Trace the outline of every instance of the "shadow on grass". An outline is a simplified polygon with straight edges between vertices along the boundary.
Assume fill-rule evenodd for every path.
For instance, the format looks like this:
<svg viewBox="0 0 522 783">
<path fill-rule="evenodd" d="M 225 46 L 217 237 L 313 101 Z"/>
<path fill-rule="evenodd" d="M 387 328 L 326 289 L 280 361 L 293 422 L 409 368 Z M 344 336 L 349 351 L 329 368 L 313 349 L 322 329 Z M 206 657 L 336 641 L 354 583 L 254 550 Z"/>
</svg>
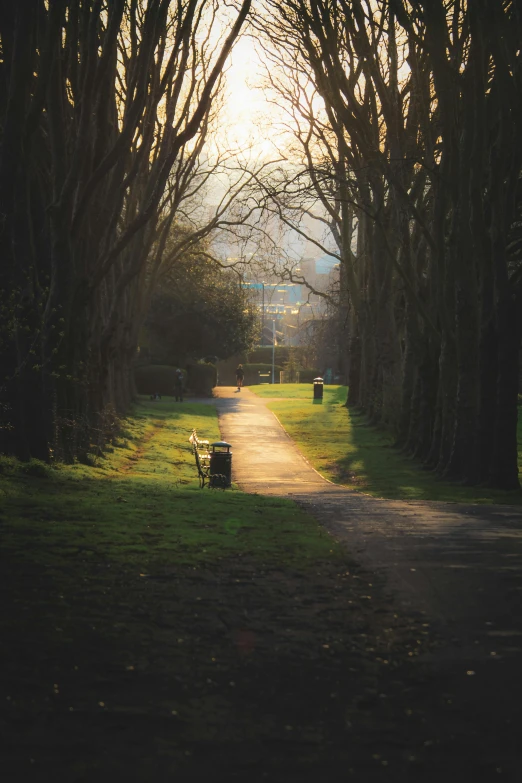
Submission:
<svg viewBox="0 0 522 783">
<path fill-rule="evenodd" d="M 503 492 L 480 487 L 470 487 L 442 480 L 434 472 L 426 470 L 420 463 L 404 455 L 394 445 L 394 438 L 389 432 L 368 422 L 367 416 L 351 407 L 348 411 L 350 422 L 351 441 L 355 450 L 337 462 L 339 469 L 339 478 L 342 482 L 347 480 L 363 491 L 383 498 L 411 500 L 435 500 L 449 502 L 507 504 L 518 505 L 522 504 L 522 495 L 521 491 Z"/>
<path fill-rule="evenodd" d="M 355 695 L 361 696 L 389 671 L 378 662 L 391 654 L 392 636 L 382 637 L 376 623 L 394 627 L 394 615 L 387 602 L 367 601 L 367 582 L 337 543 L 293 503 L 281 499 L 197 489 L 192 461 L 187 458 L 186 435 L 193 423 L 215 433 L 215 412 L 186 407 L 175 412 L 158 403 L 145 406 L 128 425 L 132 449 L 120 448 L 106 471 L 76 465 L 56 471 L 49 480 L 12 475 L 6 496 L 0 555 L 0 591 L 9 599 L 2 601 L 1 632 L 5 647 L 3 674 L 8 687 L 3 703 L 10 710 L 2 748 L 3 781 L 20 783 L 33 777 L 39 780 L 166 780 L 177 774 L 184 780 L 205 780 L 242 779 L 246 768 L 274 780 L 281 770 L 295 771 L 298 780 L 355 764 L 353 749 L 346 746 L 344 722 L 355 710 Z M 407 662 L 403 625 L 397 628 L 397 667 Z M 362 628 L 373 654 L 361 661 L 358 635 Z M 114 471 L 119 459 L 125 466 L 125 474 Z M 190 483 L 176 488 L 173 477 Z M 171 469 L 179 451 L 180 468 Z M 358 757 L 364 766 L 367 753 Z"/>
<path fill-rule="evenodd" d="M 282 385 L 280 395 L 277 389 L 259 392 L 259 396 L 264 397 L 269 408 L 274 411 L 289 434 L 318 471 L 334 482 L 360 492 L 383 498 L 409 500 L 436 500 L 450 502 L 507 504 L 522 505 L 522 492 L 504 492 L 455 484 L 440 479 L 412 459 L 406 457 L 393 447 L 394 437 L 383 429 L 370 425 L 366 416 L 356 409 L 346 407 L 347 386 L 325 386 L 323 404 L 314 406 L 312 389 L 297 385 Z M 522 441 L 522 423 L 519 423 L 519 440 Z"/>
<path fill-rule="evenodd" d="M 149 404 L 128 425 L 130 446 L 116 450 L 103 469 L 65 468 L 46 480 L 12 475 L 6 483 L 0 562 L 5 720 L 2 745 L 2 780 L 11 783 L 35 780 L 114 781 L 285 781 L 289 783 L 354 779 L 385 783 L 400 781 L 447 779 L 447 770 L 457 770 L 454 780 L 479 779 L 500 758 L 506 727 L 506 694 L 512 686 L 511 669 L 488 689 L 487 672 L 480 671 L 481 695 L 498 694 L 499 707 L 482 697 L 485 731 L 462 706 L 462 667 L 433 677 L 414 659 L 421 648 L 430 649 L 431 639 L 424 620 L 414 621 L 392 604 L 377 573 L 370 575 L 356 566 L 318 525 L 286 500 L 197 489 L 186 437 L 194 425 L 213 438 L 216 429 L 213 407 L 167 410 L 167 404 Z M 441 681 L 459 710 L 440 699 Z M 327 405 L 315 410 L 325 433 Z M 483 757 L 476 737 L 487 737 Z"/>
<path fill-rule="evenodd" d="M 174 398 L 163 397 L 161 400 L 151 401 L 146 397 L 142 395 L 138 397 L 138 405 L 136 406 L 134 416 L 137 418 L 160 418 L 158 419 L 170 418 L 174 420 L 185 419 L 191 415 L 203 418 L 215 418 L 214 400 L 210 398 L 204 402 L 200 402 L 193 400 L 185 401 L 181 403 L 175 402 Z"/>
<path fill-rule="evenodd" d="M 238 553 L 275 566 L 304 567 L 324 557 L 331 558 L 332 544 L 315 523 L 286 500 L 249 496 L 233 491 L 198 489 L 194 478 L 186 489 L 169 481 L 170 466 L 154 465 L 154 456 L 149 456 L 148 475 L 141 476 L 138 465 L 133 475 L 126 478 L 42 481 L 37 479 L 19 481 L 18 491 L 12 486 L 6 509 L 10 519 L 3 529 L 3 551 L 21 562 L 40 563 L 48 569 L 61 566 L 64 556 L 79 566 L 94 557 L 108 563 L 117 561 L 142 571 L 175 563 L 182 566 L 203 565 Z"/>
</svg>

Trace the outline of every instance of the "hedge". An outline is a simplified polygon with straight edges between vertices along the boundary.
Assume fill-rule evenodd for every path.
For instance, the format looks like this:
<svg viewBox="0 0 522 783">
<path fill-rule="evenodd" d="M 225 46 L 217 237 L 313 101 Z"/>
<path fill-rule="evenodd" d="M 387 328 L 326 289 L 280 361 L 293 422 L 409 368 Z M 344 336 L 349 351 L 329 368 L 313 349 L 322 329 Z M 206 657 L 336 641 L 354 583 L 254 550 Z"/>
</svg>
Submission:
<svg viewBox="0 0 522 783">
<path fill-rule="evenodd" d="M 264 374 L 269 373 L 271 383 L 272 364 L 258 363 L 250 363 L 242 365 L 245 372 L 245 376 L 244 383 L 247 385 L 255 385 L 261 383 L 262 381 L 259 376 L 260 373 Z M 279 384 L 280 378 L 280 372 L 283 368 L 279 365 L 274 365 L 275 377 L 275 382 Z"/>
<path fill-rule="evenodd" d="M 259 346 L 248 353 L 248 362 L 251 364 L 262 363 L 271 364 L 272 360 L 272 346 Z M 290 350 L 288 346 L 276 346 L 274 353 L 275 362 L 279 365 L 281 365 L 288 361 Z"/>
<path fill-rule="evenodd" d="M 304 369 L 299 371 L 299 375 L 300 383 L 312 383 L 316 377 L 321 377 L 321 372 L 317 369 Z"/>
<path fill-rule="evenodd" d="M 187 365 L 188 374 L 187 381 L 187 385 L 193 394 L 197 396 L 212 396 L 212 391 L 217 382 L 217 371 L 215 365 L 207 363 L 196 363 Z"/>
<path fill-rule="evenodd" d="M 135 382 L 138 393 L 147 395 L 158 394 L 165 396 L 172 396 L 174 392 L 175 382 L 176 367 L 169 365 L 147 365 L 134 368 L 134 374 Z"/>
</svg>

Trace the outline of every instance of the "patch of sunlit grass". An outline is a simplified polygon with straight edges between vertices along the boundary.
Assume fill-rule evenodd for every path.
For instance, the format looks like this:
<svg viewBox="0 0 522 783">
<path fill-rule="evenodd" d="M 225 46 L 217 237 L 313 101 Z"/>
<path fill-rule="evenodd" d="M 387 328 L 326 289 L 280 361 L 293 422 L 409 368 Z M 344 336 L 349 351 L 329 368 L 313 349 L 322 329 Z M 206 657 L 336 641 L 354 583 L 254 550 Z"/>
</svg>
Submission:
<svg viewBox="0 0 522 783">
<path fill-rule="evenodd" d="M 441 480 L 416 462 L 406 457 L 393 447 L 393 436 L 384 430 L 369 425 L 365 417 L 360 413 L 346 408 L 347 387 L 325 385 L 323 403 L 314 402 L 312 384 L 285 384 L 280 385 L 251 387 L 252 391 L 267 400 L 268 407 L 277 415 L 282 424 L 314 467 L 330 481 L 373 496 L 393 499 L 416 500 L 433 500 L 453 502 L 521 504 L 522 498 L 519 492 L 502 492 L 476 487 L 467 487 Z M 522 426 L 519 422 L 519 443 L 522 443 Z M 522 454 L 519 449 L 519 463 Z"/>
<path fill-rule="evenodd" d="M 324 558 L 331 559 L 336 546 L 317 524 L 290 501 L 243 494 L 237 491 L 200 490 L 194 460 L 188 439 L 193 428 L 212 441 L 220 439 L 215 407 L 201 404 L 179 404 L 143 402 L 125 424 L 126 439 L 94 467 L 82 465 L 58 466 L 52 470 L 50 479 L 16 473 L 4 478 L 3 486 L 9 520 L 4 529 L 4 547 L 18 558 L 59 568 L 65 557 L 80 564 L 92 558 L 133 563 L 142 571 L 161 565 L 194 565 L 230 556 L 247 555 L 261 561 L 298 566 Z"/>
</svg>

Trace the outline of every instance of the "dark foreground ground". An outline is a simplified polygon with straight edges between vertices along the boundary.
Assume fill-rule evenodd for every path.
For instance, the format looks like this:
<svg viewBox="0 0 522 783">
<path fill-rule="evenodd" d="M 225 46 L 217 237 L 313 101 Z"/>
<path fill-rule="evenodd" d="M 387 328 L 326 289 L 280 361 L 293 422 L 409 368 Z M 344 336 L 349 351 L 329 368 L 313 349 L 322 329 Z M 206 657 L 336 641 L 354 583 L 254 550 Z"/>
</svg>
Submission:
<svg viewBox="0 0 522 783">
<path fill-rule="evenodd" d="M 6 696 L 2 709 L 2 782 L 11 783 L 30 781 L 242 781 L 467 781 L 520 780 L 519 707 L 512 694 L 520 679 L 517 661 L 504 657 L 484 662 L 476 672 L 467 671 L 464 664 L 431 662 L 440 643 L 424 617 L 401 614 L 376 578 L 347 560 L 345 568 L 322 566 L 319 574 L 265 569 L 241 556 L 210 569 L 164 570 L 144 576 L 121 567 L 116 572 L 102 562 L 84 566 L 77 594 L 63 596 L 59 577 L 1 566 L 5 610 L 17 641 L 3 649 L 2 671 Z M 476 688 L 484 695 L 480 711 L 476 711 Z M 45 607 L 54 606 L 51 618 Z"/>
<path fill-rule="evenodd" d="M 169 413 L 142 432 L 134 453 L 118 473 L 98 481 L 27 481 L 10 506 L 20 517 L 14 534 L 8 509 L 0 509 L 0 718 L 1 783 L 47 782 L 96 783 L 105 781 L 239 783 L 334 783 L 353 780 L 365 783 L 484 783 L 522 780 L 521 715 L 521 525 L 504 509 L 483 520 L 434 507 L 373 500 L 326 485 L 301 458 L 272 416 L 263 414 L 245 393 L 244 410 L 220 401 L 222 433 L 235 443 L 235 467 L 250 466 L 245 476 L 253 482 L 251 451 L 253 435 L 266 462 L 257 461 L 256 481 L 268 483 L 264 494 L 291 495 L 325 525 L 320 529 L 279 499 L 254 496 L 248 524 L 240 528 L 249 496 L 172 489 L 170 462 L 176 459 L 171 440 L 180 429 Z M 239 469 L 237 479 L 253 492 L 264 489 L 243 479 Z M 308 548 L 310 556 L 299 562 L 293 555 Z"/>
</svg>

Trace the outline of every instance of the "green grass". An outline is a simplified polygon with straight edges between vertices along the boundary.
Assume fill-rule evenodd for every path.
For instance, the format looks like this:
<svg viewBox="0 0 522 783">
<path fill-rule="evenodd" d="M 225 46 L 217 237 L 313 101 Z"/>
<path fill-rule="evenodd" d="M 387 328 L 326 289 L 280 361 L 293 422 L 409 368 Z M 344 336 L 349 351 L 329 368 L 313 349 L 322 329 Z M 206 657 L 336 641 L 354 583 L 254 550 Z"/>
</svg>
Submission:
<svg viewBox="0 0 522 783">
<path fill-rule="evenodd" d="M 339 769 L 355 764 L 353 746 L 346 743 L 344 720 L 353 720 L 369 691 L 399 695 L 394 715 L 403 716 L 412 703 L 402 679 L 429 634 L 425 627 L 395 612 L 377 574 L 370 577 L 317 523 L 289 500 L 200 488 L 188 439 L 192 428 L 212 440 L 220 437 L 213 405 L 140 403 L 119 439 L 92 468 L 81 465 L 49 467 L 36 462 L 24 466 L 6 458 L 0 462 L 0 572 L 3 702 L 5 713 L 1 780 L 206 780 L 241 779 L 261 767 L 267 780 L 278 780 L 296 753 L 300 780 L 325 777 L 325 766 L 332 763 L 332 737 L 336 737 Z M 371 721 L 377 738 L 389 723 L 388 711 L 379 724 L 372 706 Z M 361 765 L 366 764 L 367 742 L 361 744 Z"/>
<path fill-rule="evenodd" d="M 211 440 L 220 439 L 215 407 L 201 404 L 143 403 L 136 408 L 135 416 L 126 422 L 121 442 L 93 467 L 78 465 L 50 468 L 34 463 L 28 476 L 26 467 L 5 459 L 0 466 L 0 496 L 4 510 L 3 549 L 22 561 L 40 562 L 47 568 L 60 567 L 64 559 L 72 557 L 82 562 L 93 558 L 132 564 L 142 572 L 169 563 L 195 566 L 235 555 L 248 554 L 260 561 L 299 566 L 331 555 L 336 546 L 314 521 L 289 501 L 248 495 L 235 491 L 199 490 L 196 469 L 188 440 L 192 428 Z"/>
<path fill-rule="evenodd" d="M 409 500 L 433 500 L 455 502 L 522 504 L 521 492 L 502 492 L 474 487 L 468 487 L 443 481 L 394 449 L 392 435 L 369 425 L 363 415 L 349 410 L 345 407 L 347 388 L 342 386 L 325 386 L 323 403 L 314 403 L 311 385 L 284 384 L 273 386 L 258 386 L 250 389 L 268 401 L 268 405 L 307 458 L 318 471 L 330 481 L 376 497 Z M 519 421 L 519 442 L 522 443 L 522 425 Z M 522 470 L 522 452 L 519 451 L 519 466 Z"/>
</svg>

